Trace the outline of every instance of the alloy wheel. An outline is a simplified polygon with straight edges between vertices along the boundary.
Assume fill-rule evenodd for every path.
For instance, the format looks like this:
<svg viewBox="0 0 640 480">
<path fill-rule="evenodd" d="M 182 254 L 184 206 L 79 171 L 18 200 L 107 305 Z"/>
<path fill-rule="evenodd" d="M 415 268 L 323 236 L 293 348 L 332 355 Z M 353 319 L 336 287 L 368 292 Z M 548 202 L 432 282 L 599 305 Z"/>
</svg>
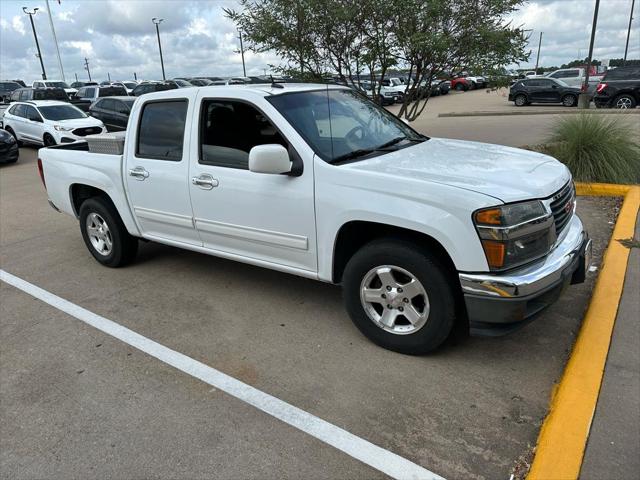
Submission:
<svg viewBox="0 0 640 480">
<path fill-rule="evenodd" d="M 113 239 L 106 221 L 97 213 L 93 212 L 88 215 L 86 221 L 86 232 L 93 247 L 100 255 L 107 256 L 110 254 L 113 248 Z"/>
<path fill-rule="evenodd" d="M 415 275 L 400 267 L 391 265 L 383 265 L 371 269 L 363 278 L 360 288 L 360 295 L 361 303 L 369 319 L 379 327 L 388 332 L 399 335 L 405 335 L 414 333 L 423 327 L 427 322 L 430 310 L 429 298 L 424 287 Z"/>
</svg>

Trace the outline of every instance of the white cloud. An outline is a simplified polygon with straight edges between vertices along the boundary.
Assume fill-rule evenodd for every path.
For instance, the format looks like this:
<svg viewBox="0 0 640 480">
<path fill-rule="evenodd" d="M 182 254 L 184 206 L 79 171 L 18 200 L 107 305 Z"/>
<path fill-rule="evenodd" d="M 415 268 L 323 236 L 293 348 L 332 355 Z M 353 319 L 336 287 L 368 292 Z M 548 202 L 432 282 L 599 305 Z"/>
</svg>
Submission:
<svg viewBox="0 0 640 480">
<path fill-rule="evenodd" d="M 16 15 L 12 19 L 12 27 L 14 31 L 24 36 L 26 32 L 25 27 L 25 26 L 21 17 Z"/>
<path fill-rule="evenodd" d="M 78 49 L 82 55 L 87 56 L 91 56 L 94 52 L 92 44 L 90 41 L 65 41 L 62 46 Z"/>
</svg>

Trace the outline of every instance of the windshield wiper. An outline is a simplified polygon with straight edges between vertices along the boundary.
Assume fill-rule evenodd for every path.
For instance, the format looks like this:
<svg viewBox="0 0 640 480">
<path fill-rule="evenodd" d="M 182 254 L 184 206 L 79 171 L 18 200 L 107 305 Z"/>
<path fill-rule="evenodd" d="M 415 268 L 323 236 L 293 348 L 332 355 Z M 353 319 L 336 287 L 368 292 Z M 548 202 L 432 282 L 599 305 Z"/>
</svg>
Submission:
<svg viewBox="0 0 640 480">
<path fill-rule="evenodd" d="M 426 140 L 428 138 L 411 138 L 404 136 L 402 137 L 397 137 L 377 147 L 375 150 L 383 150 L 398 143 L 405 140 L 411 142 L 420 142 L 420 143 Z"/>
<path fill-rule="evenodd" d="M 332 159 L 330 163 L 335 163 L 367 155 L 374 152 L 378 149 L 359 149 L 353 151 L 346 154 L 341 155 Z"/>
</svg>

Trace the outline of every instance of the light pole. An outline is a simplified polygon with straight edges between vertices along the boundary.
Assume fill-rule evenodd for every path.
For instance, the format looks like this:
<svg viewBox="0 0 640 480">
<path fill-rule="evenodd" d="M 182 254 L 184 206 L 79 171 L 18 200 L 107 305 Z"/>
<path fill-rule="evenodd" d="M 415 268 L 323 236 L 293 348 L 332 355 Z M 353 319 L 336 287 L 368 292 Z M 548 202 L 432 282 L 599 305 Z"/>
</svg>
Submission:
<svg viewBox="0 0 640 480">
<path fill-rule="evenodd" d="M 238 29 L 240 45 L 240 51 L 242 59 L 243 69 L 243 74 L 245 78 L 246 76 L 246 71 L 244 53 L 243 44 L 242 33 L 240 29 Z"/>
<path fill-rule="evenodd" d="M 48 14 L 50 25 L 52 32 L 54 43 L 56 49 L 58 64 L 61 76 L 62 82 L 66 81 L 59 50 L 57 38 L 53 22 L 50 8 L 49 4 L 49 0 L 46 0 L 46 6 Z"/>
<path fill-rule="evenodd" d="M 29 16 L 32 28 L 37 49 L 37 55 L 39 59 L 41 65 L 42 71 L 42 79 L 45 80 L 47 79 L 45 70 L 42 58 L 38 40 L 35 28 L 33 17 L 37 12 L 40 8 L 34 8 L 33 11 L 28 11 L 27 7 L 23 7 L 23 12 Z"/>
<path fill-rule="evenodd" d="M 635 0 L 632 0 L 632 2 L 630 16 L 628 27 L 627 39 L 626 40 L 625 50 L 623 62 L 623 66 L 626 65 L 627 56 L 629 43 L 630 34 L 633 17 L 633 13 L 635 2 Z"/>
<path fill-rule="evenodd" d="M 586 69 L 584 83 L 582 87 L 582 92 L 579 96 L 579 102 L 578 107 L 582 109 L 589 109 L 590 100 L 588 90 L 590 71 L 595 37 L 599 6 L 600 0 L 595 0 L 594 17 L 593 15 L 592 29 Z"/>
<path fill-rule="evenodd" d="M 88 60 L 85 56 L 85 67 L 84 67 L 87 71 L 89 80 L 90 82 L 92 81 L 90 73 L 89 64 Z"/>
<path fill-rule="evenodd" d="M 162 18 L 158 18 L 154 17 L 151 21 L 155 24 L 159 49 L 163 80 L 166 80 L 164 65 L 163 61 L 163 57 L 160 38 L 159 31 L 159 25 L 163 20 Z"/>
<path fill-rule="evenodd" d="M 541 30 L 539 38 L 539 43 L 536 61 L 535 70 L 537 76 L 538 73 L 537 71 L 538 69 L 539 60 L 540 56 L 541 44 L 543 32 Z"/>
</svg>

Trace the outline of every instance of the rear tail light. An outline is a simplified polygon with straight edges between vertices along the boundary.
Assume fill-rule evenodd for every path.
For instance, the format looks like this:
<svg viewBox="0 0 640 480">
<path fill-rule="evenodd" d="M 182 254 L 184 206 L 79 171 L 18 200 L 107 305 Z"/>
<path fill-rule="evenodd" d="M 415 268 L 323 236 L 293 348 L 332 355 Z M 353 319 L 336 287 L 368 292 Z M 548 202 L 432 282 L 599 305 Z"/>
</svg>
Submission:
<svg viewBox="0 0 640 480">
<path fill-rule="evenodd" d="M 596 88 L 596 93 L 602 93 L 603 90 L 607 87 L 607 83 L 599 83 Z"/>
<path fill-rule="evenodd" d="M 41 179 L 46 191 L 46 185 L 43 168 L 42 161 L 39 157 L 37 161 L 38 171 Z"/>
</svg>

